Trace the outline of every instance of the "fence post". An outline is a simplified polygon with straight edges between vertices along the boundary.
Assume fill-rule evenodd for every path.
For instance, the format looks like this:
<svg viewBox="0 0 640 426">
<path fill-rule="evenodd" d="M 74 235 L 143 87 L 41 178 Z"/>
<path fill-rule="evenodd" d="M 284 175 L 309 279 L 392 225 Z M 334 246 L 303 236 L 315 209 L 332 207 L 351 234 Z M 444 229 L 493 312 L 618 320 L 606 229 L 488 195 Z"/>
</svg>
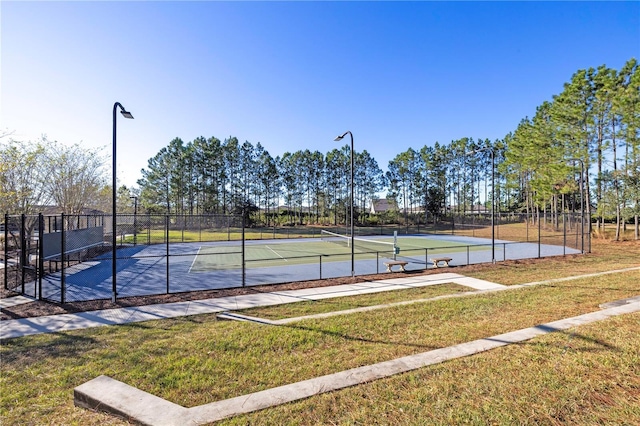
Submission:
<svg viewBox="0 0 640 426">
<path fill-rule="evenodd" d="M 9 217 L 8 213 L 5 213 L 4 218 L 4 247 L 4 288 L 8 290 L 8 235 L 9 221 Z"/>
<path fill-rule="evenodd" d="M 182 221 L 181 238 L 181 239 L 184 244 L 184 236 L 186 224 L 186 215 L 184 214 L 182 214 Z"/>
<path fill-rule="evenodd" d="M 42 213 L 39 213 L 38 218 L 38 256 L 37 276 L 38 282 L 38 300 L 43 300 L 42 295 L 42 277 L 44 274 L 44 246 L 43 242 L 44 228 L 44 218 Z"/>
<path fill-rule="evenodd" d="M 66 216 L 62 212 L 61 217 L 61 279 L 61 303 L 64 304 L 65 302 L 65 289 L 66 291 L 65 284 L 65 262 L 66 242 L 65 229 L 64 222 L 65 224 L 64 216 Z M 115 259 L 112 260 L 115 262 Z"/>
<path fill-rule="evenodd" d="M 588 220 L 588 253 L 591 253 L 591 244 L 592 224 L 592 220 L 591 213 L 589 212 L 587 220 Z"/>
<path fill-rule="evenodd" d="M 538 258 L 541 258 L 541 217 L 539 207 L 537 212 L 538 228 Z"/>
<path fill-rule="evenodd" d="M 319 255 L 319 279 L 322 279 L 322 255 Z"/>
<path fill-rule="evenodd" d="M 566 256 L 566 225 L 567 217 L 566 219 L 567 213 L 563 213 L 563 256 Z"/>
<path fill-rule="evenodd" d="M 170 294 L 170 268 L 169 264 L 170 256 L 169 233 L 169 229 L 170 219 L 168 213 L 165 217 L 165 230 L 166 252 L 166 294 Z"/>
<path fill-rule="evenodd" d="M 242 212 L 242 287 L 245 287 L 246 282 L 246 278 L 245 247 L 245 210 L 243 207 Z"/>
<path fill-rule="evenodd" d="M 25 292 L 25 268 L 28 263 L 28 254 L 26 245 L 25 226 L 26 216 L 23 212 L 20 217 L 20 230 L 19 234 L 20 244 L 20 259 L 19 259 L 21 282 L 21 291 L 23 295 Z"/>
</svg>

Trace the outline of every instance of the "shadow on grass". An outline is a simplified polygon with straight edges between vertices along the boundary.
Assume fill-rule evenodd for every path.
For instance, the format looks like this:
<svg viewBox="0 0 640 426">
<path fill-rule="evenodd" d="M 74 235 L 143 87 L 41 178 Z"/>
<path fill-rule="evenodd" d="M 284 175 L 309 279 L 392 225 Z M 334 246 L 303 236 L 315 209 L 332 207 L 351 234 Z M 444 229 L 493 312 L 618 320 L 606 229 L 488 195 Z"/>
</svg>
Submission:
<svg viewBox="0 0 640 426">
<path fill-rule="evenodd" d="M 3 364 L 16 364 L 37 362 L 38 359 L 49 358 L 67 358 L 76 359 L 86 353 L 90 346 L 99 344 L 98 340 L 89 337 L 73 335 L 63 332 L 48 333 L 45 342 L 40 338 L 34 338 L 5 339 L 2 343 L 3 348 L 2 359 Z"/>
<path fill-rule="evenodd" d="M 279 325 L 279 327 L 284 327 L 297 330 L 306 331 L 323 334 L 328 336 L 335 337 L 350 341 L 357 342 L 376 344 L 389 345 L 402 346 L 422 349 L 427 350 L 439 349 L 439 346 L 427 345 L 412 343 L 393 341 L 370 339 L 352 336 L 347 334 L 334 331 L 317 328 L 293 325 Z"/>
<path fill-rule="evenodd" d="M 594 346 L 590 347 L 586 346 L 581 347 L 577 347 L 566 342 L 555 344 L 553 346 L 561 347 L 566 350 L 570 349 L 574 351 L 585 352 L 594 352 L 605 351 L 622 352 L 619 348 L 605 341 L 584 335 L 576 332 L 565 330 L 559 330 L 552 327 L 544 326 L 539 326 L 536 328 L 548 328 L 552 332 L 559 333 L 569 337 L 569 339 L 577 339 L 582 343 L 586 343 Z M 545 343 L 549 346 L 553 345 L 550 343 Z"/>
<path fill-rule="evenodd" d="M 523 341 L 515 342 L 513 340 L 499 339 L 491 337 L 482 339 L 482 340 L 493 341 L 510 344 L 524 346 L 524 345 L 544 347 L 556 347 L 566 351 L 570 349 L 577 352 L 592 352 L 607 351 L 620 352 L 619 348 L 608 343 L 608 342 L 590 337 L 573 331 L 561 329 L 542 324 L 532 327 L 532 328 L 544 331 L 546 333 L 556 333 L 568 336 L 570 340 L 575 338 L 582 343 L 588 344 L 593 346 L 586 346 L 578 347 L 578 345 L 574 345 L 567 342 L 542 342 L 535 340 L 528 339 Z"/>
<path fill-rule="evenodd" d="M 554 283 L 550 284 L 539 284 L 539 287 L 553 288 L 564 289 L 583 289 L 587 290 L 608 291 L 631 292 L 636 292 L 640 293 L 640 287 L 636 288 L 611 287 L 599 286 L 575 285 L 564 282 L 561 284 Z"/>
</svg>

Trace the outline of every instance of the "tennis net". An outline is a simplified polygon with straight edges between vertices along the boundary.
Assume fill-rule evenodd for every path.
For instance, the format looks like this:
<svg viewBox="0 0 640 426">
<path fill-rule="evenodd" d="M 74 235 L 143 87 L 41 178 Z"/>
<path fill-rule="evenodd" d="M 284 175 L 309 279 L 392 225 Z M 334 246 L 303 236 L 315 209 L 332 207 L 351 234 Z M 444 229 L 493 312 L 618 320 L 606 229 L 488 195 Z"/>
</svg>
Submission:
<svg viewBox="0 0 640 426">
<path fill-rule="evenodd" d="M 386 242 L 362 238 L 353 238 L 354 248 L 364 253 L 376 253 L 376 252 L 394 255 L 397 253 L 397 245 L 392 242 Z M 321 240 L 347 247 L 351 247 L 351 237 L 349 236 L 336 233 L 324 230 L 321 230 Z"/>
</svg>

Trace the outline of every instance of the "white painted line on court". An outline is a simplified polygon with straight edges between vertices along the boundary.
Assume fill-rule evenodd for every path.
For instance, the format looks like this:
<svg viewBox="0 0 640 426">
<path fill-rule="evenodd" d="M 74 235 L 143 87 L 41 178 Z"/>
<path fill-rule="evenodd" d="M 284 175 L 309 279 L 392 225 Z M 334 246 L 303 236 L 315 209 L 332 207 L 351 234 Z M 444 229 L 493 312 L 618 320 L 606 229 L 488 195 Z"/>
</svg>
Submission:
<svg viewBox="0 0 640 426">
<path fill-rule="evenodd" d="M 288 260 L 282 256 L 277 252 L 267 245 L 265 245 L 265 247 L 272 251 L 272 252 L 278 256 L 286 262 L 288 262 Z"/>
<path fill-rule="evenodd" d="M 188 273 L 191 273 L 191 271 L 194 265 L 196 260 L 199 255 L 202 248 L 202 246 L 200 246 L 189 268 Z"/>
</svg>

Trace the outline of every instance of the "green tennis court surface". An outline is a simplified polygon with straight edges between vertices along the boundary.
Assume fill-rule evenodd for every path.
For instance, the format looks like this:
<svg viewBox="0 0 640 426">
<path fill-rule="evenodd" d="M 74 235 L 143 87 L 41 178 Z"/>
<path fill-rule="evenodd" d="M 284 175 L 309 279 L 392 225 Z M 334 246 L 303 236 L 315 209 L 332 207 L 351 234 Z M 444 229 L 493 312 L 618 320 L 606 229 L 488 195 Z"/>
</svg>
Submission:
<svg viewBox="0 0 640 426">
<path fill-rule="evenodd" d="M 253 268 L 309 264 L 317 264 L 320 256 L 323 262 L 349 261 L 351 254 L 351 248 L 346 241 L 333 242 L 317 240 L 305 240 L 303 241 L 277 242 L 246 244 L 245 249 L 245 260 L 247 268 Z M 241 245 L 222 245 L 220 246 L 201 246 L 190 268 L 190 272 L 202 272 L 215 270 L 236 269 L 241 267 L 242 259 Z M 424 237 L 398 237 L 397 245 L 400 249 L 400 256 L 424 255 L 425 249 L 437 249 L 438 254 L 450 253 L 462 250 L 459 242 L 431 239 Z M 358 260 L 393 257 L 393 237 L 383 237 L 372 239 L 359 239 L 354 246 L 354 252 Z M 488 246 L 470 247 L 470 250 L 488 250 Z"/>
</svg>

